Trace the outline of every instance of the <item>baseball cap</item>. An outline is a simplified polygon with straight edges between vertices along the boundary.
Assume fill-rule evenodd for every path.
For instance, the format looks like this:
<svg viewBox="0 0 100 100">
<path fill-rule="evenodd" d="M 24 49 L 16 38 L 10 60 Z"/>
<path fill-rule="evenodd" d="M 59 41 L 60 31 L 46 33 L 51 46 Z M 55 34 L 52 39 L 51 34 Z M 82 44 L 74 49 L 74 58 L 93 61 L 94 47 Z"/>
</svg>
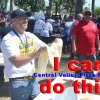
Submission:
<svg viewBox="0 0 100 100">
<path fill-rule="evenodd" d="M 88 15 L 91 16 L 92 14 L 92 12 L 90 11 L 86 11 L 85 10 L 84 15 Z"/>
<path fill-rule="evenodd" d="M 18 9 L 14 10 L 11 14 L 11 19 L 13 19 L 17 17 L 21 17 L 27 15 L 25 16 L 30 17 L 32 15 L 31 12 L 27 12 L 21 9 Z"/>
</svg>

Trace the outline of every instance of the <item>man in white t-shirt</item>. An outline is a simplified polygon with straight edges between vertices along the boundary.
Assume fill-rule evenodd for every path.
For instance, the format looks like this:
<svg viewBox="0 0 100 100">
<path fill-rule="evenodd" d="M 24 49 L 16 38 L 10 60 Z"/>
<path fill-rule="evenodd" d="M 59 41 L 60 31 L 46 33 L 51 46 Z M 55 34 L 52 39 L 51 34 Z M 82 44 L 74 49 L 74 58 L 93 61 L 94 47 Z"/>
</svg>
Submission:
<svg viewBox="0 0 100 100">
<path fill-rule="evenodd" d="M 3 53 L 4 59 L 4 63 L 6 75 L 9 77 L 9 85 L 10 95 L 12 100 L 32 100 L 40 93 L 39 88 L 39 86 L 34 77 L 32 77 L 32 74 L 34 71 L 35 64 L 34 59 L 36 57 L 42 52 L 46 50 L 46 44 L 40 40 L 33 34 L 25 31 L 27 28 L 28 22 L 28 18 L 31 14 L 28 12 L 22 11 L 24 10 L 17 9 L 11 13 L 12 27 L 12 31 L 9 32 L 3 39 L 1 45 L 1 49 Z"/>
<path fill-rule="evenodd" d="M 47 20 L 44 26 L 44 29 L 42 33 L 41 34 L 41 40 L 46 43 L 47 43 L 47 44 L 52 42 L 51 36 L 53 33 L 53 27 L 51 23 L 50 24 L 49 20 Z"/>
<path fill-rule="evenodd" d="M 45 21 L 41 19 L 38 19 L 35 23 L 34 28 L 34 32 L 32 33 L 35 33 L 40 39 L 41 33 L 42 33 L 44 29 Z"/>
</svg>

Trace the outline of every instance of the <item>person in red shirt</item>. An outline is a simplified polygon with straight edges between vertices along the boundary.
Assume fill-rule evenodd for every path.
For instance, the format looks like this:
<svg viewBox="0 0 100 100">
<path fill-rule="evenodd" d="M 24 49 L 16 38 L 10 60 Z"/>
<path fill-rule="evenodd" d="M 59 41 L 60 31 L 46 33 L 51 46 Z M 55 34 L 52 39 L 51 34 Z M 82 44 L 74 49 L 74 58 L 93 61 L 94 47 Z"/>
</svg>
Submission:
<svg viewBox="0 0 100 100">
<path fill-rule="evenodd" d="M 92 20 L 91 22 L 92 16 L 92 12 L 90 11 L 85 11 L 84 14 L 84 16 L 83 20 L 80 20 L 75 23 L 71 31 L 72 37 L 73 52 L 78 54 L 78 59 L 81 63 L 82 60 L 89 60 L 93 62 L 95 59 L 96 61 L 96 48 L 99 53 L 100 51 L 99 40 L 98 29 L 96 25 Z"/>
</svg>

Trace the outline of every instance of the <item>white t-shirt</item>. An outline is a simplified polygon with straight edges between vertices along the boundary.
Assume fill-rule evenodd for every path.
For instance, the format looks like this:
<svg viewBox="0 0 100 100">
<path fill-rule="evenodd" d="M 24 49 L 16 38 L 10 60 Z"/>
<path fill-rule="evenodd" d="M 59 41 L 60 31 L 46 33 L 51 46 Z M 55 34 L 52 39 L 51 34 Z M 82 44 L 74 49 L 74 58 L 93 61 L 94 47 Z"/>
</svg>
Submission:
<svg viewBox="0 0 100 100">
<path fill-rule="evenodd" d="M 41 34 L 41 36 L 48 37 L 50 37 L 49 34 L 50 31 L 53 31 L 53 27 L 51 23 L 47 22 L 46 21 L 44 28 L 44 30 Z"/>
<path fill-rule="evenodd" d="M 31 65 L 31 62 L 27 63 L 27 64 L 20 67 L 21 68 L 16 68 L 16 66 L 12 64 L 9 60 L 9 58 L 15 55 L 22 55 L 30 53 L 34 51 L 34 52 L 36 51 L 41 47 L 45 45 L 45 43 L 38 39 L 34 34 L 27 32 L 26 31 L 24 35 L 19 35 L 21 39 L 20 41 L 19 37 L 12 31 L 8 33 L 3 39 L 1 43 L 1 49 L 3 53 L 4 59 L 4 63 L 6 75 L 10 78 L 20 77 L 27 76 L 32 72 L 33 69 L 34 71 L 35 63 L 33 58 L 32 63 Z M 21 41 L 22 40 L 25 45 L 26 41 L 25 34 L 27 38 L 28 46 L 27 51 L 25 51 L 25 47 L 23 45 Z"/>
<path fill-rule="evenodd" d="M 35 23 L 34 29 L 34 33 L 38 33 L 41 34 L 43 32 L 45 23 L 43 20 L 37 20 Z"/>
</svg>

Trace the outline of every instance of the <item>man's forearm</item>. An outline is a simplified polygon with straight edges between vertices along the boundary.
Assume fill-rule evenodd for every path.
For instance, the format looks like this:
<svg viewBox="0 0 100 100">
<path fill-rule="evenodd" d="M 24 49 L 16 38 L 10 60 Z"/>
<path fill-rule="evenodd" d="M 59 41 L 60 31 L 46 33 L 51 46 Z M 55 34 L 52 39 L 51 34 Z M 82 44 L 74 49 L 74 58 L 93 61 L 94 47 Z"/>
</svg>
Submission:
<svg viewBox="0 0 100 100">
<path fill-rule="evenodd" d="M 72 39 L 72 51 L 76 52 L 74 51 L 76 51 L 76 47 L 75 42 L 76 38 L 73 34 Z"/>
<path fill-rule="evenodd" d="M 37 57 L 39 54 L 38 52 L 33 52 L 35 53 L 25 54 L 27 55 L 23 55 L 11 56 L 13 57 L 9 58 L 10 62 L 16 66 L 18 68 L 30 62 L 31 62 L 32 59 Z"/>
<path fill-rule="evenodd" d="M 100 54 L 100 44 L 99 35 L 96 40 L 96 45 L 97 53 Z"/>
<path fill-rule="evenodd" d="M 45 46 L 43 47 L 42 47 L 36 52 L 31 53 L 29 54 L 23 55 L 19 55 L 13 56 L 9 58 L 10 62 L 16 66 L 18 68 L 30 62 L 31 62 L 31 60 L 39 56 L 40 53 L 46 51 L 47 49 L 47 47 Z"/>
<path fill-rule="evenodd" d="M 97 49 L 100 48 L 100 44 L 99 35 L 96 40 L 96 45 Z"/>
</svg>

